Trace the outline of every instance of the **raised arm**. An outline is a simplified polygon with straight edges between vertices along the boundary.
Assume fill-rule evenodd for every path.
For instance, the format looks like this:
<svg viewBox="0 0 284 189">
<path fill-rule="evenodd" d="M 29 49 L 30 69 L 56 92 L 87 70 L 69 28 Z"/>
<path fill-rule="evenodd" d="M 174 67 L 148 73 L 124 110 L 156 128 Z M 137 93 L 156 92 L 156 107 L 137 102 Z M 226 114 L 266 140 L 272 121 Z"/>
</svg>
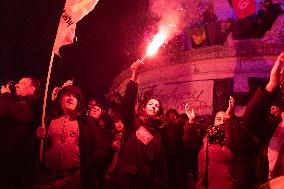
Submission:
<svg viewBox="0 0 284 189">
<path fill-rule="evenodd" d="M 265 88 L 265 90 L 271 93 L 277 88 L 283 79 L 284 77 L 284 72 L 283 74 L 284 69 L 282 68 L 282 64 L 284 61 L 284 52 L 282 52 L 278 57 L 273 66 L 271 70 L 270 77 L 269 81 Z"/>
<path fill-rule="evenodd" d="M 278 57 L 273 66 L 271 70 L 270 77 L 269 81 L 266 86 L 258 88 L 256 92 L 248 104 L 245 111 L 243 118 L 249 131 L 254 134 L 255 137 L 264 142 L 269 139 L 275 128 L 275 126 L 269 120 L 270 112 L 271 112 L 270 108 L 276 96 L 275 90 L 279 85 L 284 76 L 283 71 L 282 64 L 284 60 L 284 51 Z"/>
<path fill-rule="evenodd" d="M 138 87 L 136 82 L 140 71 L 144 63 L 139 60 L 138 60 L 131 65 L 131 69 L 132 73 L 130 82 L 128 82 L 126 87 L 125 94 L 123 100 L 123 104 L 124 108 L 128 107 L 134 110 L 136 99 L 138 92 Z"/>
<path fill-rule="evenodd" d="M 140 71 L 144 64 L 144 63 L 139 60 L 137 60 L 131 65 L 131 69 L 132 73 L 131 80 L 127 83 L 125 91 L 125 95 L 124 95 L 121 103 L 119 108 L 121 109 L 119 110 L 122 114 L 124 123 L 125 123 L 126 129 L 130 128 L 134 123 L 132 122 L 134 121 L 135 109 L 136 100 L 138 92 L 138 86 L 136 82 Z"/>
<path fill-rule="evenodd" d="M 185 107 L 185 112 L 189 120 L 188 119 L 188 123 L 194 123 L 195 118 L 196 116 L 194 110 L 189 108 L 189 106 L 186 102 Z"/>
<path fill-rule="evenodd" d="M 232 118 L 230 117 L 234 116 L 235 101 L 233 97 L 231 95 L 229 98 L 228 107 L 226 111 L 226 118 Z"/>
<path fill-rule="evenodd" d="M 137 81 L 137 79 L 142 67 L 143 67 L 144 63 L 140 60 L 138 59 L 136 62 L 132 63 L 131 68 L 132 73 L 131 80 L 135 82 Z"/>
</svg>

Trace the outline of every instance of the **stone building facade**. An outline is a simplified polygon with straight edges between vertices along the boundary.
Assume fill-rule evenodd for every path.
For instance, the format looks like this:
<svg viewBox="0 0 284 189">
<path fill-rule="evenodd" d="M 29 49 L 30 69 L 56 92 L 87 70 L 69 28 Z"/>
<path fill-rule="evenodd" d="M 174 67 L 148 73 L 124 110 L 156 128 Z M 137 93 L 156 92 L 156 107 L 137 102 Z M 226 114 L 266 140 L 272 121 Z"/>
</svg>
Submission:
<svg viewBox="0 0 284 189">
<path fill-rule="evenodd" d="M 161 99 L 166 110 L 173 107 L 183 114 L 185 103 L 188 103 L 199 115 L 209 115 L 219 110 L 226 109 L 229 95 L 234 96 L 238 105 L 241 107 L 245 106 L 249 99 L 256 89 L 258 85 L 268 79 L 271 68 L 277 56 L 284 51 L 284 15 L 280 15 L 269 32 L 267 32 L 262 39 L 239 40 L 237 41 L 229 38 L 225 44 L 221 46 L 209 46 L 176 53 L 157 56 L 146 61 L 145 66 L 138 79 L 139 87 L 139 93 L 138 100 L 143 99 L 145 95 L 153 95 L 157 96 Z M 126 83 L 130 80 L 131 71 L 128 69 L 121 72 L 115 79 L 112 88 L 123 94 Z"/>
</svg>

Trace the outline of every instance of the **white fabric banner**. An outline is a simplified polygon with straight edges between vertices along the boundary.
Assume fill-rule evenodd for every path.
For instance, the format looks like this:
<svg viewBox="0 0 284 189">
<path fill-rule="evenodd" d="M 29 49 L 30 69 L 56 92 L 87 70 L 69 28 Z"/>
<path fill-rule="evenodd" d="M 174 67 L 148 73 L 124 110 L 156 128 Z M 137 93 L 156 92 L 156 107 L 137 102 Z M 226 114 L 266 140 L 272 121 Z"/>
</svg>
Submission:
<svg viewBox="0 0 284 189">
<path fill-rule="evenodd" d="M 62 16 L 61 17 L 58 29 L 57 28 L 57 33 L 54 45 L 53 50 L 54 53 L 59 55 L 59 48 L 64 45 L 70 44 L 72 43 L 75 36 L 76 23 L 80 20 L 91 11 L 93 10 L 98 1 L 99 0 L 66 0 Z"/>
</svg>

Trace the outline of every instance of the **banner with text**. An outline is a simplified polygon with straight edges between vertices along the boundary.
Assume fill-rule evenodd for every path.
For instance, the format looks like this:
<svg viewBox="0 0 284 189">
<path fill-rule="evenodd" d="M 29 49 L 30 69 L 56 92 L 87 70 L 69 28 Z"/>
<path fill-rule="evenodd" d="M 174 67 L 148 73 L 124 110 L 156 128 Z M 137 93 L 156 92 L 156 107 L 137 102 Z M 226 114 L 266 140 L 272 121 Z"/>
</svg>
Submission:
<svg viewBox="0 0 284 189">
<path fill-rule="evenodd" d="M 138 101 L 140 101 L 146 96 L 151 96 L 153 95 L 158 97 L 162 101 L 163 107 L 165 111 L 172 108 L 176 109 L 180 113 L 184 113 L 184 107 L 187 102 L 190 108 L 195 110 L 198 115 L 211 115 L 213 108 L 213 92 L 214 80 L 207 80 L 205 81 L 195 81 L 170 83 L 158 84 L 150 86 L 143 86 L 143 84 L 139 86 L 139 90 Z"/>
<path fill-rule="evenodd" d="M 76 23 L 79 21 L 86 15 L 91 11 L 93 10 L 95 6 L 98 2 L 98 0 L 66 0 L 66 2 L 64 8 L 57 31 L 57 33 L 53 49 L 53 52 L 59 55 L 59 49 L 61 46 L 73 43 L 73 38 L 75 37 Z"/>
</svg>

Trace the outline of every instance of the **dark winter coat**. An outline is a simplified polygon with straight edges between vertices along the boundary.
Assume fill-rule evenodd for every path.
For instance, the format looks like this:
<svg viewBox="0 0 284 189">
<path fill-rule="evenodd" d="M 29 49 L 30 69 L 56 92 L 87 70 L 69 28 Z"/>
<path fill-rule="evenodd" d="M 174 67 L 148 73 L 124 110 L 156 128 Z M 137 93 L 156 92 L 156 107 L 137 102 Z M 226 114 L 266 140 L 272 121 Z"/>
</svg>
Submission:
<svg viewBox="0 0 284 189">
<path fill-rule="evenodd" d="M 248 130 L 256 139 L 260 141 L 260 149 L 258 152 L 257 162 L 258 182 L 263 182 L 267 181 L 268 171 L 267 146 L 274 132 L 280 121 L 280 119 L 275 117 L 270 113 L 270 109 L 272 104 L 276 97 L 276 93 L 270 93 L 263 88 L 265 87 L 259 87 L 247 106 L 246 110 L 243 117 Z"/>
<path fill-rule="evenodd" d="M 185 170 L 184 168 L 185 164 L 188 160 L 184 158 L 183 141 L 183 126 L 180 124 L 168 123 L 164 125 L 163 132 L 162 131 L 165 146 L 166 158 L 167 162 L 168 176 L 168 182 L 169 188 L 174 188 L 179 189 L 184 188 L 185 184 Z"/>
<path fill-rule="evenodd" d="M 184 142 L 185 162 L 186 170 L 187 174 L 191 174 L 193 175 L 195 180 L 197 180 L 198 172 L 198 154 L 203 144 L 203 138 L 205 134 L 204 127 L 203 129 L 199 123 L 198 125 L 195 121 L 195 123 L 187 123 L 184 127 L 184 134 L 183 138 Z"/>
<path fill-rule="evenodd" d="M 257 181 L 257 171 L 256 167 L 257 163 L 257 157 L 259 150 L 260 141 L 256 138 L 253 135 L 247 128 L 242 118 L 234 116 L 225 121 L 224 125 L 225 133 L 225 145 L 231 152 L 230 174 L 232 179 L 233 189 L 253 188 Z"/>
<path fill-rule="evenodd" d="M 84 122 L 85 129 L 83 131 L 83 135 L 81 141 L 80 149 L 81 159 L 80 157 L 81 163 L 81 174 L 84 184 L 84 188 L 92 188 L 94 189 L 100 187 L 101 183 L 102 182 L 106 172 L 106 170 L 111 161 L 112 156 L 113 152 L 111 145 L 112 140 L 112 136 L 109 128 L 102 128 L 95 119 L 89 116 L 86 116 Z"/>
<path fill-rule="evenodd" d="M 155 120 L 150 118 L 145 115 L 137 114 L 134 118 L 134 107 L 137 94 L 138 91 L 136 82 L 130 81 L 127 85 L 125 94 L 124 99 L 129 107 L 124 109 L 132 110 L 133 111 L 128 111 L 129 121 L 126 126 L 126 141 L 124 145 L 121 150 L 117 164 L 116 168 L 111 179 L 111 184 L 113 188 L 126 189 L 153 189 L 166 188 L 167 177 L 166 168 L 166 163 L 165 156 L 164 147 L 162 143 L 162 137 L 159 130 L 161 123 L 159 120 Z M 146 145 L 137 138 L 136 133 L 140 126 L 143 126 L 154 138 Z"/>
<path fill-rule="evenodd" d="M 29 182 L 26 174 L 30 170 L 31 160 L 34 156 L 35 139 L 34 135 L 35 127 L 35 120 L 38 120 L 35 115 L 35 111 L 33 108 L 34 100 L 33 95 L 25 97 L 13 96 L 9 93 L 5 93 L 0 96 L 0 153 L 0 176 L 3 180 L 2 185 L 5 189 L 5 183 L 14 184 L 13 187 L 17 187 L 17 183 L 21 188 L 25 188 L 24 183 Z"/>
</svg>

